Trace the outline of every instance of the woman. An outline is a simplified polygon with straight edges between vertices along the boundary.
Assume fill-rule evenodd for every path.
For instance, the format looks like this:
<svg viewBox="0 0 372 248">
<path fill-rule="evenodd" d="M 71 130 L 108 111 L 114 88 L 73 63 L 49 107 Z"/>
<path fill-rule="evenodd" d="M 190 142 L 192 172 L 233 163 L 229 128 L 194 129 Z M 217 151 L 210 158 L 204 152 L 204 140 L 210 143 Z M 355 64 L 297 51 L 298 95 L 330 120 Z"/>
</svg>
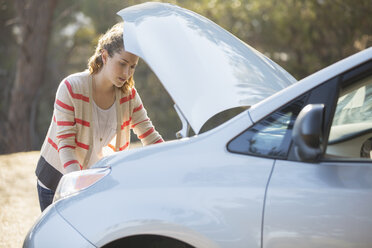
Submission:
<svg viewBox="0 0 372 248">
<path fill-rule="evenodd" d="M 53 116 L 50 126 L 41 150 L 41 156 L 37 164 L 36 173 L 38 180 L 37 184 L 40 206 L 42 211 L 51 204 L 59 181 L 64 173 L 86 169 L 103 157 L 104 151 L 110 150 L 115 151 L 122 151 L 128 148 L 130 141 L 130 129 L 132 129 L 144 145 L 153 144 L 163 142 L 162 138 L 155 130 L 143 106 L 140 98 L 134 87 L 133 73 L 138 62 L 138 57 L 124 50 L 123 43 L 123 23 L 115 25 L 100 38 L 95 53 L 90 59 L 88 64 L 89 70 L 70 75 L 61 82 L 57 90 Z"/>
</svg>

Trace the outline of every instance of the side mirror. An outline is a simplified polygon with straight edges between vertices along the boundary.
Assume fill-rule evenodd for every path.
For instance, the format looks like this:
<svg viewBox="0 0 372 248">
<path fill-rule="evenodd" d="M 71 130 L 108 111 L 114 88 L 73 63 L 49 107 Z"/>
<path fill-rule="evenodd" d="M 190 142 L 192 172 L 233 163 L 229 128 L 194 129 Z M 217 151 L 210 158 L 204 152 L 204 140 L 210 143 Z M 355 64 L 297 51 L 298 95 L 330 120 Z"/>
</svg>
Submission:
<svg viewBox="0 0 372 248">
<path fill-rule="evenodd" d="M 294 143 L 294 150 L 296 158 L 301 161 L 311 162 L 318 161 L 322 153 L 321 145 L 323 140 L 322 134 L 324 110 L 324 104 L 309 104 L 302 109 L 297 118 L 294 125 L 292 135 L 292 139 Z"/>
</svg>

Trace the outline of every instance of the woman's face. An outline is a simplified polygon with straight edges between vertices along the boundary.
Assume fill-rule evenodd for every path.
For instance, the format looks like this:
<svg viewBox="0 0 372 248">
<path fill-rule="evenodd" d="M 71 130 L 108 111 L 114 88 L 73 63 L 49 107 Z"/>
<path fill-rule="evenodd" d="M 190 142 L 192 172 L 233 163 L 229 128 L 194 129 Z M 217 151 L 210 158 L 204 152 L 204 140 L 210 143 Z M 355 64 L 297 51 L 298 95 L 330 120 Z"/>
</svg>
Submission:
<svg viewBox="0 0 372 248">
<path fill-rule="evenodd" d="M 105 49 L 102 54 L 104 62 L 104 69 L 106 78 L 115 86 L 119 88 L 123 86 L 126 81 L 134 74 L 135 68 L 139 60 L 138 56 L 122 50 L 120 52 L 116 53 L 111 57 L 110 57 Z"/>
</svg>

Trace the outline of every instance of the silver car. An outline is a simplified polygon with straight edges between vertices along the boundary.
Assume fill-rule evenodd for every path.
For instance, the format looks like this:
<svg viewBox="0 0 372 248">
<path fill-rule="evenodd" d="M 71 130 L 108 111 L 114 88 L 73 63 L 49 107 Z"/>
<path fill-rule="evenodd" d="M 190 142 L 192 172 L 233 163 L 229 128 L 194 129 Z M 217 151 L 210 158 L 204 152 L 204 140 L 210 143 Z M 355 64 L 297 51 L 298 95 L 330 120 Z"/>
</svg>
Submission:
<svg viewBox="0 0 372 248">
<path fill-rule="evenodd" d="M 367 49 L 326 68 L 298 82 L 282 68 L 217 25 L 196 13 L 169 4 L 146 3 L 121 10 L 118 14 L 124 19 L 124 45 L 126 50 L 139 56 L 152 68 L 174 101 L 177 110 L 184 125 L 179 134 L 181 139 L 112 155 L 101 160 L 91 169 L 65 175 L 59 184 L 54 203 L 45 210 L 25 238 L 24 247 L 195 247 L 199 248 L 286 247 L 372 247 L 372 170 L 371 155 L 372 131 L 372 48 Z M 210 131 L 200 133 L 202 126 L 213 116 L 225 110 L 244 106 L 249 108 Z M 188 138 L 188 132 L 191 127 L 196 135 Z"/>
</svg>

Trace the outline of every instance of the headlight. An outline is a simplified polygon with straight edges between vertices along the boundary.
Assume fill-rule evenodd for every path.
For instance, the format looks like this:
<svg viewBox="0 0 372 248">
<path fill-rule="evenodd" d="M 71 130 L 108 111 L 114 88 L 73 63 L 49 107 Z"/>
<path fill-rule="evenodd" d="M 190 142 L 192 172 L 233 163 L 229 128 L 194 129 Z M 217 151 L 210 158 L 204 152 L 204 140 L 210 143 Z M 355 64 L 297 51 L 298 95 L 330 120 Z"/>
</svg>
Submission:
<svg viewBox="0 0 372 248">
<path fill-rule="evenodd" d="M 56 190 L 53 202 L 58 201 L 58 200 L 75 194 L 82 190 L 87 188 L 100 180 L 107 175 L 108 175 L 111 169 L 108 167 L 104 167 L 106 168 L 101 168 L 89 169 L 81 171 L 77 171 L 69 173 L 63 176 L 60 181 Z"/>
</svg>

